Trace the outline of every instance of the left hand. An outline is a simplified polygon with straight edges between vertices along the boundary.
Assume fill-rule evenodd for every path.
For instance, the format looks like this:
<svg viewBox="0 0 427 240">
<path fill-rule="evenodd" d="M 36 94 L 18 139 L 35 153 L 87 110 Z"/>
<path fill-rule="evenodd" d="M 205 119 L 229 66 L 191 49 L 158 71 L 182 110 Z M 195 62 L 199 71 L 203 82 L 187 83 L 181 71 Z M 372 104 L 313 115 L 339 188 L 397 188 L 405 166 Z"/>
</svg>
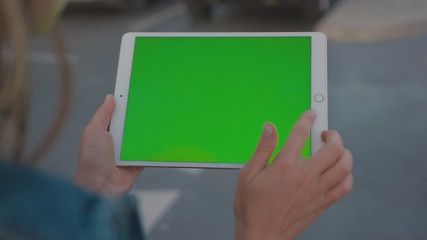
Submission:
<svg viewBox="0 0 427 240">
<path fill-rule="evenodd" d="M 114 149 L 112 136 L 108 131 L 110 122 L 115 106 L 115 101 L 113 95 L 108 94 L 103 105 L 99 107 L 89 124 L 85 129 L 80 143 L 79 152 L 79 157 L 77 174 L 75 180 L 75 184 L 88 189 L 94 192 L 110 197 L 117 197 L 129 192 L 140 173 L 144 167 L 121 167 L 115 165 L 114 156 Z"/>
</svg>

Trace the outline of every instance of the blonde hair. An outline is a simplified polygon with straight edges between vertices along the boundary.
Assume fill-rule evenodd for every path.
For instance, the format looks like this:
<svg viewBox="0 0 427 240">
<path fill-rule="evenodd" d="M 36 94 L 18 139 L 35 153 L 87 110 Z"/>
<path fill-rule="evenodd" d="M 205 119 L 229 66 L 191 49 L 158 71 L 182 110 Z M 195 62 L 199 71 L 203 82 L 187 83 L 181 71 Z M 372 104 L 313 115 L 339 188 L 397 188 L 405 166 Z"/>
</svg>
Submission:
<svg viewBox="0 0 427 240">
<path fill-rule="evenodd" d="M 47 152 L 58 135 L 65 122 L 70 105 L 71 99 L 71 82 L 69 62 L 66 56 L 66 50 L 58 27 L 56 26 L 51 34 L 53 45 L 56 52 L 59 63 L 60 73 L 60 99 L 56 114 L 53 118 L 52 124 L 37 146 L 28 156 L 24 156 L 27 133 L 27 124 L 29 109 L 30 90 L 27 76 L 28 68 L 28 54 L 31 31 L 31 27 L 29 24 L 31 15 L 27 1 L 15 0 L 0 0 L 0 158 L 12 159 L 20 163 L 30 165 L 36 164 L 41 158 Z M 5 50 L 10 50 L 11 54 L 5 54 L 10 52 Z"/>
</svg>

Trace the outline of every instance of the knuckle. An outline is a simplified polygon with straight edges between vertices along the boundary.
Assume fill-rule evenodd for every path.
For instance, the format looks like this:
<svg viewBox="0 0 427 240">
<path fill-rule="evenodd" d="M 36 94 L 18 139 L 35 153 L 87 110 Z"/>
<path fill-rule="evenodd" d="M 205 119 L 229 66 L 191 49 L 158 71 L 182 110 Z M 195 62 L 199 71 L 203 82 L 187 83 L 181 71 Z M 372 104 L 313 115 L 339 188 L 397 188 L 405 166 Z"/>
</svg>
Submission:
<svg viewBox="0 0 427 240">
<path fill-rule="evenodd" d="M 349 194 L 352 190 L 353 186 L 353 183 L 354 179 L 352 174 L 350 174 L 349 177 L 348 181 L 344 184 L 342 188 L 343 196 L 345 196 Z"/>
<path fill-rule="evenodd" d="M 271 152 L 275 150 L 275 148 L 272 144 L 264 143 L 260 142 L 256 148 L 256 152 L 267 153 Z"/>
<path fill-rule="evenodd" d="M 336 166 L 336 168 L 340 174 L 346 176 L 351 173 L 353 165 L 353 159 L 352 159 L 350 151 L 349 152 L 346 148 L 345 150 L 344 148 L 342 156 L 334 165 Z"/>
<path fill-rule="evenodd" d="M 330 205 L 334 203 L 333 199 L 330 197 L 329 197 L 326 193 L 321 196 L 322 197 L 320 205 L 321 209 L 326 210 Z"/>
<path fill-rule="evenodd" d="M 340 200 L 346 196 L 351 192 L 353 187 L 353 183 L 354 179 L 352 174 L 349 174 L 346 179 L 342 182 L 340 184 L 338 187 L 338 189 L 334 189 L 332 194 L 327 194 L 326 198 L 325 199 L 325 205 L 328 207 L 336 202 Z"/>
<path fill-rule="evenodd" d="M 350 174 L 351 172 L 351 165 L 347 164 L 344 164 L 342 167 L 342 172 L 345 174 Z"/>
<path fill-rule="evenodd" d="M 334 141 L 329 144 L 329 151 L 337 158 L 341 157 L 344 153 L 344 148 L 341 141 Z"/>
<path fill-rule="evenodd" d="M 339 194 L 335 197 L 335 201 L 337 201 L 343 198 L 349 194 L 352 190 L 353 186 L 353 176 L 351 175 L 349 175 L 343 184 L 342 183 L 339 190 Z"/>
<path fill-rule="evenodd" d="M 353 164 L 353 156 L 352 152 L 347 149 L 344 149 L 344 154 L 347 156 L 348 160 L 351 164 L 352 167 Z"/>
<path fill-rule="evenodd" d="M 327 199 L 326 198 L 325 204 L 325 208 L 327 208 L 331 206 L 333 204 L 340 200 L 342 197 L 338 195 L 336 195 L 331 197 Z"/>
<path fill-rule="evenodd" d="M 335 197 L 331 196 L 327 193 L 326 192 L 323 196 L 322 206 L 325 210 L 326 209 L 335 202 L 333 198 Z"/>
<path fill-rule="evenodd" d="M 352 167 L 350 163 L 348 162 L 344 162 L 341 164 L 340 165 L 339 171 L 344 174 L 347 175 L 351 173 Z"/>
<path fill-rule="evenodd" d="M 335 130 L 326 130 L 322 132 L 322 138 L 325 142 L 329 142 L 334 139 L 339 138 L 340 138 L 340 137 L 339 133 Z"/>
<path fill-rule="evenodd" d="M 344 184 L 342 191 L 342 195 L 343 197 L 347 195 L 351 192 L 352 188 L 352 186 L 346 184 L 345 186 Z"/>
<path fill-rule="evenodd" d="M 310 124 L 309 120 L 305 119 L 301 119 L 294 127 L 294 129 L 295 133 L 299 136 L 303 136 L 308 130 L 310 128 Z"/>
<path fill-rule="evenodd" d="M 335 137 L 340 135 L 339 134 L 336 130 L 328 130 L 328 131 L 330 135 Z"/>
<path fill-rule="evenodd" d="M 347 157 L 343 159 L 344 162 L 343 167 L 343 171 L 348 174 L 350 174 L 352 170 L 353 164 L 353 159 L 350 151 L 346 149 L 344 151 L 344 156 L 346 156 Z"/>
<path fill-rule="evenodd" d="M 291 161 L 290 161 L 284 160 L 286 161 L 282 161 L 280 164 L 279 163 L 277 167 L 280 172 L 286 172 L 291 171 L 294 167 L 295 164 Z"/>
</svg>

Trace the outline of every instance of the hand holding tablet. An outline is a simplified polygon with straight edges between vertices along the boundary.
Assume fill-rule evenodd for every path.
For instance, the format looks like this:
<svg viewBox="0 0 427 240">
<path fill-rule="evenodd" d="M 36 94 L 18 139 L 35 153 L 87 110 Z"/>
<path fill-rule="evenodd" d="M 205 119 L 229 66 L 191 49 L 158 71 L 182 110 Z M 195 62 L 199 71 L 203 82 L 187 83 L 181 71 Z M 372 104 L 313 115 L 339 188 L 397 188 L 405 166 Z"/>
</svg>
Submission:
<svg viewBox="0 0 427 240">
<path fill-rule="evenodd" d="M 252 157 L 246 165 L 240 170 L 233 207 L 235 218 L 235 240 L 268 239 L 294 239 L 300 234 L 330 206 L 344 197 L 351 191 L 353 183 L 353 176 L 351 172 L 353 161 L 351 152 L 344 148 L 341 136 L 335 131 L 331 130 L 322 132 L 322 139 L 325 144 L 318 152 L 309 158 L 302 159 L 300 154 L 315 119 L 315 114 L 309 110 L 302 115 L 295 125 L 285 144 L 269 167 L 267 163 L 277 145 L 277 133 L 273 126 L 267 124 Z"/>
<path fill-rule="evenodd" d="M 308 140 L 303 150 L 303 156 L 308 157 L 315 153 L 322 145 L 320 133 L 327 128 L 326 40 L 323 34 L 317 33 L 130 33 L 123 36 L 115 93 L 117 106 L 112 119 L 110 130 L 114 140 L 115 160 L 117 165 L 183 167 L 239 168 L 247 162 L 256 146 L 261 128 L 265 122 L 273 122 L 279 131 L 279 146 L 283 145 L 294 124 L 304 111 L 311 108 L 316 110 L 317 117 Z M 279 147 L 272 158 L 279 152 Z"/>
<path fill-rule="evenodd" d="M 104 104 L 100 107 L 85 131 L 79 151 L 79 173 L 76 178 L 77 184 L 97 192 L 117 196 L 130 190 L 142 168 L 136 166 L 238 168 L 245 165 L 240 171 L 233 208 L 236 222 L 235 239 L 293 239 L 303 231 L 330 206 L 348 194 L 352 190 L 353 178 L 351 172 L 353 160 L 351 153 L 345 149 L 338 132 L 327 130 L 326 47 L 324 35 L 313 33 L 200 33 L 196 34 L 170 33 L 143 34 L 131 33 L 123 37 L 115 95 L 115 100 L 109 95 Z M 259 136 L 264 124 L 263 134 Z M 114 152 L 111 146 L 114 141 Z"/>
</svg>

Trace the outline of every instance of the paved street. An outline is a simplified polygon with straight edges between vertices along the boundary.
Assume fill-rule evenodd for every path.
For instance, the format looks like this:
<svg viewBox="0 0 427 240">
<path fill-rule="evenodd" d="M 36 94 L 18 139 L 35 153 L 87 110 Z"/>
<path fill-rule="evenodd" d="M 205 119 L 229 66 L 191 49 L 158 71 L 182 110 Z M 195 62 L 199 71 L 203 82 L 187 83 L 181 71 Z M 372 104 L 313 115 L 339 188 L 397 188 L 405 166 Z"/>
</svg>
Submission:
<svg viewBox="0 0 427 240">
<path fill-rule="evenodd" d="M 426 142 L 427 130 L 427 32 L 409 37 L 371 43 L 344 43 L 330 42 L 328 46 L 329 98 L 329 126 L 341 133 L 345 144 L 354 154 L 354 169 L 355 183 L 353 192 L 346 198 L 331 208 L 302 235 L 301 239 L 427 239 L 426 221 L 427 217 L 427 158 Z M 144 10 L 127 13 L 101 8 L 76 6 L 68 9 L 60 22 L 67 39 L 69 54 L 73 64 L 74 84 L 73 106 L 66 126 L 52 150 L 44 159 L 41 168 L 53 174 L 72 180 L 77 168 L 78 146 L 82 131 L 98 107 L 102 104 L 107 93 L 113 94 L 121 36 L 130 31 L 312 31 L 317 21 L 304 21 L 291 9 L 276 9 L 218 6 L 211 21 L 193 22 L 188 15 L 184 5 L 176 0 L 159 0 Z M 234 232 L 232 205 L 237 175 L 236 170 L 189 170 L 146 168 L 135 185 L 135 195 L 140 196 L 145 222 L 145 228 L 152 239 L 201 239 L 205 240 L 232 239 Z M 47 127 L 57 102 L 57 66 L 48 38 L 44 37 L 34 40 L 31 54 L 33 95 L 29 145 L 33 146 Z"/>
</svg>

